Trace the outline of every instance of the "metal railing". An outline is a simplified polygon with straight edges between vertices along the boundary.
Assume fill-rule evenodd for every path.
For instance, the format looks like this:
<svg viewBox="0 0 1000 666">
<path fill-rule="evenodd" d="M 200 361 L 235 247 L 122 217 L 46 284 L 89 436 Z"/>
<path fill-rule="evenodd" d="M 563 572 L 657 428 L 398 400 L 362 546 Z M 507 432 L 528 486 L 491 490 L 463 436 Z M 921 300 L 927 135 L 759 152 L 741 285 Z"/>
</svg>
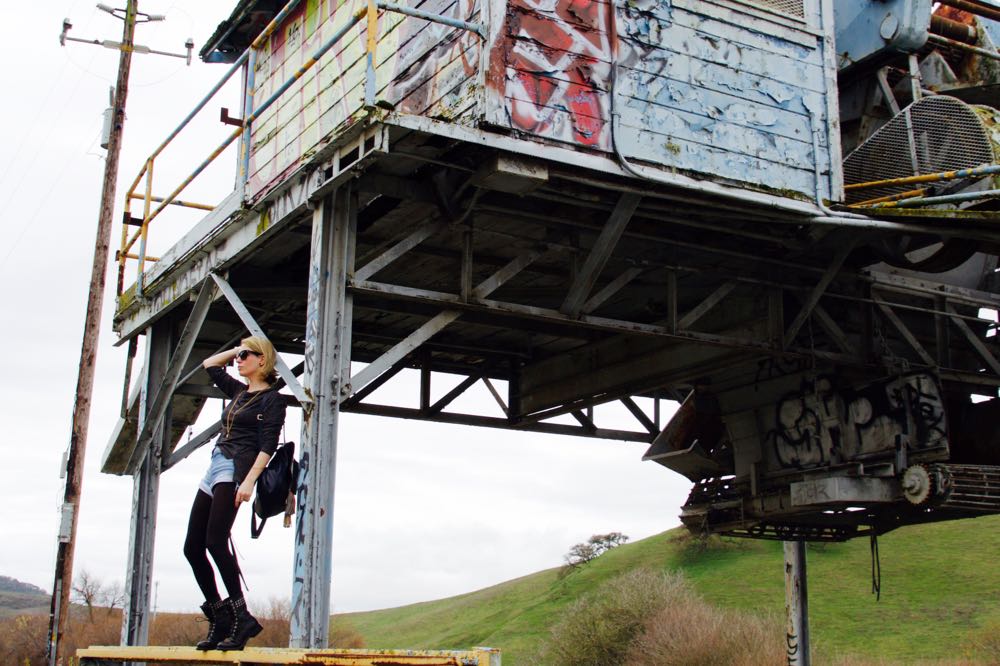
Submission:
<svg viewBox="0 0 1000 666">
<path fill-rule="evenodd" d="M 302 0 L 290 0 L 271 21 L 217 83 L 147 159 L 125 195 L 124 216 L 120 248 L 116 254 L 118 266 L 117 295 L 123 294 L 126 264 L 130 260 L 138 261 L 134 296 L 139 297 L 143 294 L 145 263 L 158 260 L 146 254 L 149 225 L 170 205 L 213 211 L 215 206 L 179 200 L 177 196 L 238 138 L 243 138 L 239 172 L 239 187 L 245 188 L 249 175 L 252 124 L 285 93 L 355 26 L 363 19 L 367 19 L 367 33 L 364 93 L 364 107 L 370 111 L 375 105 L 376 85 L 375 66 L 378 37 L 378 10 L 397 13 L 472 32 L 485 39 L 483 23 L 474 23 L 410 8 L 396 3 L 379 0 L 369 0 L 351 14 L 347 22 L 322 44 L 291 77 L 258 106 L 254 107 L 255 70 L 258 51 Z M 237 72 L 246 66 L 246 88 L 244 102 L 244 117 L 240 125 L 191 172 L 171 193 L 164 197 L 153 195 L 153 178 L 155 161 L 164 150 Z M 142 218 L 132 218 L 132 200 L 143 200 Z M 136 192 L 144 176 L 145 182 L 144 193 Z M 131 226 L 139 227 L 133 234 L 128 233 Z"/>
<path fill-rule="evenodd" d="M 871 209 L 890 208 L 905 208 L 969 202 L 1000 197 L 1000 190 L 994 189 L 929 197 L 925 195 L 927 188 L 920 188 L 851 204 L 849 208 L 867 208 Z M 853 191 L 886 187 L 911 185 L 968 179 L 978 179 L 1000 173 L 1000 164 L 985 164 L 978 167 L 905 177 L 888 179 L 845 185 L 845 191 Z"/>
</svg>

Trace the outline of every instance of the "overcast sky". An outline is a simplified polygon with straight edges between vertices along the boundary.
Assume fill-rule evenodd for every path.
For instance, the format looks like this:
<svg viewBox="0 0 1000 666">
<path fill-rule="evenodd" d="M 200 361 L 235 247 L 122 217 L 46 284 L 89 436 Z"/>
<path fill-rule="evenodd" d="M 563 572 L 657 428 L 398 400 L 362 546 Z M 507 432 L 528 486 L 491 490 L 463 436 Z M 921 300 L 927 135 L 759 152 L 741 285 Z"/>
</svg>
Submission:
<svg viewBox="0 0 1000 666">
<path fill-rule="evenodd" d="M 622 531 L 634 540 L 673 527 L 690 484 L 657 464 L 640 461 L 645 445 L 420 423 L 347 414 L 341 419 L 336 488 L 332 602 L 335 612 L 379 608 L 459 594 L 559 564 L 570 546 L 598 532 Z M 8 361 L 0 397 L 4 417 L 0 573 L 51 590 L 59 509 L 62 498 L 61 459 L 67 449 L 104 161 L 99 142 L 101 119 L 117 69 L 117 52 L 74 42 L 61 49 L 57 39 L 64 17 L 73 20 L 72 36 L 120 40 L 122 23 L 83 0 L 26 4 L 0 44 L 4 67 L 3 137 L 0 141 L 0 204 L 3 238 L 0 248 L 0 345 Z M 86 459 L 75 571 L 86 570 L 108 582 L 124 580 L 133 479 L 100 474 L 100 461 L 119 411 L 125 356 L 110 328 L 115 276 L 109 274 Z M 139 54 L 133 62 L 115 220 L 120 220 L 121 196 L 147 156 L 222 74 L 225 67 Z M 188 510 L 210 454 L 205 446 L 161 479 L 154 571 L 158 610 L 195 611 L 201 599 L 181 551 Z M 249 541 L 249 515 L 245 508 L 237 520 L 235 534 L 252 601 L 290 595 L 293 532 L 272 521 L 259 541 Z M 182 51 L 185 38 L 193 36 L 197 51 L 236 2 L 142 1 L 141 11 L 167 15 L 167 22 L 140 25 L 136 42 L 159 50 Z M 239 112 L 234 92 L 214 103 L 189 141 L 157 165 L 157 192 L 173 186 L 168 175 L 189 172 L 229 130 L 217 121 L 220 106 Z M 234 171 L 230 159 L 183 198 L 214 203 L 230 191 Z M 198 220 L 196 214 L 159 220 L 152 252 L 160 251 Z M 603 425 L 639 427 L 620 409 Z M 300 441 L 297 415 L 287 422 L 287 439 Z M 462 399 L 488 405 L 485 390 Z M 219 405 L 210 403 L 204 420 L 217 419 Z M 117 221 L 112 232 L 112 250 L 121 229 Z"/>
</svg>

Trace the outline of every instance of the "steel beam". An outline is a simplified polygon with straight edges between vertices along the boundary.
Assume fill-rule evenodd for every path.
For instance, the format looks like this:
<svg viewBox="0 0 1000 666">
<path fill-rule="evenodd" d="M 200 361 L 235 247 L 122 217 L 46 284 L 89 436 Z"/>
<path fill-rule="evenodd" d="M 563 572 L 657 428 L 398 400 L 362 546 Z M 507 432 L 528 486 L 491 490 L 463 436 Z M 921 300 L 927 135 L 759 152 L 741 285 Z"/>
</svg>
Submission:
<svg viewBox="0 0 1000 666">
<path fill-rule="evenodd" d="M 785 333 L 783 340 L 783 348 L 789 348 L 793 341 L 834 277 L 836 276 L 846 259 L 857 243 L 860 234 L 855 234 L 844 241 L 834 256 L 820 280 L 807 297 L 802 308 Z"/>
<path fill-rule="evenodd" d="M 853 354 L 855 351 L 852 347 L 845 333 L 836 322 L 818 302 L 814 307 L 813 311 L 816 316 L 817 320 L 838 347 L 846 354 Z"/>
<path fill-rule="evenodd" d="M 645 428 L 652 434 L 658 434 L 660 430 L 658 426 L 647 416 L 631 397 L 623 397 L 620 401 Z"/>
<path fill-rule="evenodd" d="M 603 227 L 582 267 L 571 286 L 570 290 L 561 306 L 560 311 L 572 317 L 579 315 L 584 304 L 619 241 L 641 198 L 638 194 L 626 192 L 621 195 L 610 217 Z"/>
<path fill-rule="evenodd" d="M 240 299 L 229 283 L 217 273 L 211 273 L 210 275 L 242 322 L 253 335 L 266 338 L 266 334 Z M 312 401 L 280 355 L 276 355 L 276 361 L 275 368 L 280 376 L 302 405 Z"/>
<path fill-rule="evenodd" d="M 190 355 L 215 296 L 215 287 L 211 280 L 205 280 L 198 294 L 191 312 L 181 333 L 176 347 L 163 374 L 163 382 L 158 388 L 149 406 L 137 439 L 137 446 L 133 453 L 133 461 L 130 465 L 130 470 L 141 459 L 152 432 L 160 423 L 168 407 L 181 375 Z"/>
<path fill-rule="evenodd" d="M 523 253 L 514 258 L 473 289 L 471 296 L 476 299 L 483 299 L 515 276 L 545 253 L 547 249 L 534 249 Z"/>
<path fill-rule="evenodd" d="M 951 316 L 950 319 L 956 325 L 966 338 L 971 345 L 986 363 L 994 373 L 1000 375 L 1000 363 L 979 337 L 973 332 L 965 321 L 958 315 L 953 306 L 947 304 L 947 310 Z"/>
<path fill-rule="evenodd" d="M 185 444 L 171 454 L 163 466 L 164 471 L 172 467 L 187 457 L 196 450 L 216 437 L 222 428 L 222 420 L 216 422 L 197 435 L 193 437 Z"/>
<path fill-rule="evenodd" d="M 585 431 L 592 432 L 597 430 L 597 428 L 590 416 L 579 410 L 573 410 L 569 412 L 574 419 L 578 421 Z"/>
<path fill-rule="evenodd" d="M 152 430 L 153 436 L 142 457 L 134 476 L 129 548 L 125 581 L 125 598 L 121 639 L 123 645 L 148 645 L 151 587 L 159 485 L 163 452 L 170 442 L 170 419 L 169 406 Z M 147 331 L 145 375 L 140 397 L 139 410 L 140 428 L 150 419 L 153 393 L 161 387 L 168 369 L 171 344 L 167 322 L 161 322 Z"/>
<path fill-rule="evenodd" d="M 509 416 L 509 408 L 502 398 L 490 379 L 487 377 L 483 377 L 483 381 L 489 391 L 502 411 L 507 416 Z"/>
<path fill-rule="evenodd" d="M 426 412 L 432 414 L 439 413 L 449 404 L 462 394 L 483 377 L 482 375 L 471 375 L 466 378 L 438 400 L 428 406 Z"/>
<path fill-rule="evenodd" d="M 350 384 L 344 387 L 348 395 L 356 390 L 362 388 L 388 370 L 418 348 L 425 342 L 456 320 L 460 316 L 461 312 L 449 310 L 440 313 L 425 323 L 416 330 L 377 359 L 351 377 Z"/>
<path fill-rule="evenodd" d="M 409 358 L 403 358 L 386 371 L 373 380 L 369 382 L 362 388 L 354 392 L 340 404 L 343 410 L 348 407 L 361 402 L 376 390 L 386 383 L 393 377 L 406 368 L 409 362 Z"/>
<path fill-rule="evenodd" d="M 806 544 L 802 541 L 783 541 L 784 553 L 785 584 L 787 628 L 786 633 L 787 665 L 792 666 L 810 666 L 810 647 L 806 563 Z"/>
<path fill-rule="evenodd" d="M 352 376 L 349 383 L 342 388 L 346 397 L 359 390 L 401 361 L 440 331 L 459 318 L 462 312 L 455 310 L 446 310 L 436 315 L 359 372 Z M 484 298 L 514 277 L 544 253 L 546 249 L 532 249 L 514 258 L 483 281 L 472 290 L 472 295 L 478 299 Z"/>
<path fill-rule="evenodd" d="M 644 272 L 647 269 L 638 267 L 632 267 L 620 274 L 590 298 L 581 308 L 581 312 L 589 314 L 595 310 L 626 286 L 633 280 Z"/>
<path fill-rule="evenodd" d="M 928 367 L 935 367 L 936 365 L 934 360 L 908 328 L 905 324 L 891 308 L 889 304 L 877 294 L 873 291 L 871 295 L 876 304 L 886 317 L 894 326 L 903 338 L 925 363 Z"/>
<path fill-rule="evenodd" d="M 577 425 L 537 422 L 515 423 L 506 418 L 448 412 L 443 411 L 431 414 L 423 413 L 418 409 L 374 404 L 361 403 L 343 411 L 369 415 L 418 420 L 442 423 L 551 434 L 589 437 L 619 441 L 650 443 L 653 438 L 645 432 L 598 428 L 592 431 Z"/>
<path fill-rule="evenodd" d="M 682 330 L 690 327 L 704 316 L 709 311 L 729 294 L 737 286 L 737 282 L 726 282 L 721 285 L 700 303 L 677 321 L 677 327 Z"/>
<path fill-rule="evenodd" d="M 614 333 L 623 333 L 676 339 L 771 353 L 770 345 L 754 337 L 730 336 L 690 331 L 672 332 L 664 325 L 648 324 L 583 314 L 576 320 L 554 309 L 533 306 L 481 298 L 472 303 L 464 304 L 458 295 L 442 292 L 368 281 L 351 283 L 350 288 L 352 292 L 446 306 L 460 307 L 465 310 L 571 325 Z"/>
<path fill-rule="evenodd" d="M 448 227 L 446 223 L 440 222 L 435 222 L 426 224 L 415 230 L 394 244 L 384 252 L 354 271 L 354 279 L 359 280 L 366 280 L 373 276 L 379 271 L 398 259 L 412 249 L 428 238 Z"/>
<path fill-rule="evenodd" d="M 346 290 L 347 276 L 353 267 L 357 227 L 357 197 L 350 183 L 345 183 L 316 207 L 313 217 L 305 338 L 304 379 L 312 403 L 303 408 L 301 468 L 297 500 L 299 508 L 296 523 L 290 626 L 290 647 L 322 648 L 327 646 L 329 629 L 333 531 L 338 423 L 342 397 L 341 385 L 349 371 L 353 306 L 352 297 Z"/>
</svg>

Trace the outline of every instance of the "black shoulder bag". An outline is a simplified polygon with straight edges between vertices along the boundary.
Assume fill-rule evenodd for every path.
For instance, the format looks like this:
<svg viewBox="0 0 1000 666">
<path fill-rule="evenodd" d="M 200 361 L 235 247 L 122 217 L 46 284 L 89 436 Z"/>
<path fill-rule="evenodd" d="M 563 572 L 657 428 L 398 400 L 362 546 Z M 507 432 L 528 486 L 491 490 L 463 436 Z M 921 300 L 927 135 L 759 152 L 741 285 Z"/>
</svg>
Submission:
<svg viewBox="0 0 1000 666">
<path fill-rule="evenodd" d="M 256 494 L 251 515 L 251 537 L 255 539 L 259 537 L 268 518 L 285 512 L 285 527 L 290 526 L 290 518 L 295 512 L 295 495 L 300 464 L 294 459 L 295 442 L 288 442 L 278 447 L 265 469 L 258 478 L 256 484 Z M 262 519 L 258 527 L 257 516 Z"/>
</svg>

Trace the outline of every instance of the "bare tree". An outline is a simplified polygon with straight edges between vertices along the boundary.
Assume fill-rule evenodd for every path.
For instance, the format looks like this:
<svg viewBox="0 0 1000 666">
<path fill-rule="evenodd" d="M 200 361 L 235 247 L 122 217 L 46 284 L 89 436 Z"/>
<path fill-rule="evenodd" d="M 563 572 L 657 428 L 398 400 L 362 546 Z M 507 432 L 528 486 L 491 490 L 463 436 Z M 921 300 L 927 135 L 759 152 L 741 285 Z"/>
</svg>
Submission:
<svg viewBox="0 0 1000 666">
<path fill-rule="evenodd" d="M 75 581 L 72 586 L 72 591 L 74 599 L 77 603 L 82 603 L 87 607 L 89 620 L 93 622 L 93 614 L 94 606 L 98 604 L 103 593 L 100 580 L 84 569 L 77 576 Z"/>
<path fill-rule="evenodd" d="M 99 607 L 104 607 L 109 615 L 117 607 L 122 607 L 125 599 L 124 589 L 119 582 L 113 582 L 106 585 L 98 578 L 86 570 L 81 570 L 72 586 L 73 600 L 86 606 L 88 613 L 88 619 L 92 622 L 94 618 L 94 608 Z"/>
<path fill-rule="evenodd" d="M 101 597 L 102 604 L 105 606 L 107 614 L 110 615 L 115 608 L 123 608 L 125 600 L 125 593 L 123 585 L 119 581 L 115 581 L 106 585 L 103 589 Z"/>
<path fill-rule="evenodd" d="M 575 544 L 564 557 L 566 564 L 564 574 L 569 572 L 585 564 L 611 549 L 628 542 L 628 537 L 620 532 L 609 532 L 611 533 L 593 535 L 585 542 Z"/>
</svg>

